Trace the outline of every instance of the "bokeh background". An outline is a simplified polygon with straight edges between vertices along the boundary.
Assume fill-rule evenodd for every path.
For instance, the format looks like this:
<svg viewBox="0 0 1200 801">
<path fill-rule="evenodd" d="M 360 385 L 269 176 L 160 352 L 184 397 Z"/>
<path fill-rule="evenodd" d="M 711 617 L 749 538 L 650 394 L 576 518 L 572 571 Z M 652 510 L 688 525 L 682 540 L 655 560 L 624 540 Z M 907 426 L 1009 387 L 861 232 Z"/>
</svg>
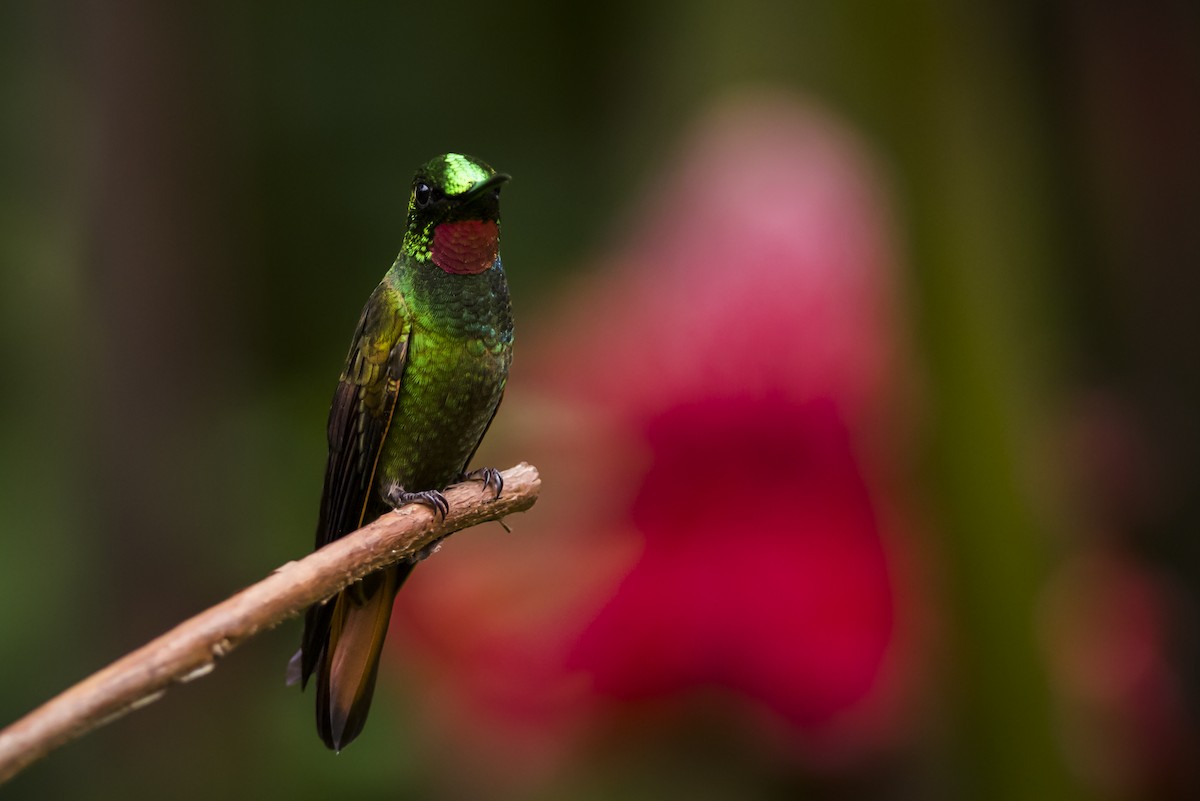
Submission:
<svg viewBox="0 0 1200 801">
<path fill-rule="evenodd" d="M 320 491 L 327 403 L 359 308 L 396 253 L 412 169 L 439 151 L 472 152 L 516 177 L 505 189 L 503 248 L 519 327 L 511 389 L 480 460 L 503 468 L 524 458 L 543 470 L 544 497 L 531 513 L 457 537 L 415 573 L 399 602 L 372 717 L 364 736 L 336 758 L 314 736 L 311 699 L 283 686 L 283 669 L 300 636 L 295 621 L 245 644 L 209 677 L 56 753 L 2 788 L 4 798 L 853 799 L 1190 799 L 1198 786 L 1200 438 L 1200 9 L 1188 2 L 709 2 L 196 3 L 50 1 L 0 4 L 0 722 L 7 722 L 104 664 L 309 549 Z"/>
</svg>

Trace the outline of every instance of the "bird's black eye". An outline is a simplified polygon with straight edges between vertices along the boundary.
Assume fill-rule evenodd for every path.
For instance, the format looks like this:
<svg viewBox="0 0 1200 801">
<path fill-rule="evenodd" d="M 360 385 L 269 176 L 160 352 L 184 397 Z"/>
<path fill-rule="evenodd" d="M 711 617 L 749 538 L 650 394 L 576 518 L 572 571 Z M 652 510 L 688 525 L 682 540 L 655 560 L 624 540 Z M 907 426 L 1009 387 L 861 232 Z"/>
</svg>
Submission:
<svg viewBox="0 0 1200 801">
<path fill-rule="evenodd" d="M 430 201 L 432 196 L 432 190 L 430 186 L 424 183 L 420 183 L 415 188 L 414 193 L 414 197 L 417 207 L 425 207 Z"/>
</svg>

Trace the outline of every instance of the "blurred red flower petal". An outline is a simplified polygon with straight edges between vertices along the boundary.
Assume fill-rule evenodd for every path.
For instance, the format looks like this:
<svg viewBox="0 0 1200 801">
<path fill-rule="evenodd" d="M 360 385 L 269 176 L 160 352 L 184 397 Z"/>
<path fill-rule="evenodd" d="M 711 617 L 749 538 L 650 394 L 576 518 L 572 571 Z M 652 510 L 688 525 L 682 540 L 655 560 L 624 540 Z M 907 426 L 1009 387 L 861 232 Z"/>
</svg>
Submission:
<svg viewBox="0 0 1200 801">
<path fill-rule="evenodd" d="M 851 451 L 850 436 L 832 403 L 822 400 L 799 406 L 789 402 L 720 399 L 679 407 L 652 422 L 646 435 L 658 458 L 644 479 L 631 518 L 647 539 L 644 554 L 582 637 L 568 664 L 593 675 L 597 692 L 628 698 L 642 698 L 711 685 L 737 690 L 806 727 L 822 724 L 870 691 L 893 633 L 891 586 L 869 494 Z"/>
</svg>

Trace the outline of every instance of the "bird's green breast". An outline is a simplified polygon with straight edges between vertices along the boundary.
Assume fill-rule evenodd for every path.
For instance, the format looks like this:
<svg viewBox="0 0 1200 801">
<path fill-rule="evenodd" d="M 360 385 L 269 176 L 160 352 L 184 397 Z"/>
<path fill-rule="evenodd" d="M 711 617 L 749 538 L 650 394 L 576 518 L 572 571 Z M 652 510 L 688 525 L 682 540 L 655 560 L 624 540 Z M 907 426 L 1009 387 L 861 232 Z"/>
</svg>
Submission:
<svg viewBox="0 0 1200 801">
<path fill-rule="evenodd" d="M 408 492 L 442 488 L 457 480 L 484 433 L 499 402 L 511 363 L 512 323 L 507 288 L 499 261 L 493 268 L 481 275 L 448 275 L 439 270 L 398 270 L 392 276 L 408 307 L 412 322 L 407 357 L 396 406 L 380 457 L 377 486 L 382 490 L 397 480 Z"/>
</svg>

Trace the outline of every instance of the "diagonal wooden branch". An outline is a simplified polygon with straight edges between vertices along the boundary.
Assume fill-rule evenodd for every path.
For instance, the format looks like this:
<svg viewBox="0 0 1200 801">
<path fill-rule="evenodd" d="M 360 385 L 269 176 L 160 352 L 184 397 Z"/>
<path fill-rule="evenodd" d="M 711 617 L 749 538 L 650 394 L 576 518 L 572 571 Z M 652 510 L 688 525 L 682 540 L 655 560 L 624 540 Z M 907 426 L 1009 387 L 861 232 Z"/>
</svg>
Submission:
<svg viewBox="0 0 1200 801">
<path fill-rule="evenodd" d="M 453 532 L 530 508 L 537 499 L 541 481 L 535 467 L 522 463 L 504 472 L 504 491 L 494 500 L 492 490 L 475 481 L 456 485 L 444 492 L 451 508 L 442 522 L 426 507 L 413 504 L 383 517 L 298 561 L 285 564 L 268 577 L 186 621 L 67 690 L 0 732 L 0 784 L 63 744 L 161 697 L 169 687 L 210 673 L 218 659 L 250 637 L 304 611 L 310 605 L 328 598 L 363 576 L 407 558 Z"/>
</svg>

